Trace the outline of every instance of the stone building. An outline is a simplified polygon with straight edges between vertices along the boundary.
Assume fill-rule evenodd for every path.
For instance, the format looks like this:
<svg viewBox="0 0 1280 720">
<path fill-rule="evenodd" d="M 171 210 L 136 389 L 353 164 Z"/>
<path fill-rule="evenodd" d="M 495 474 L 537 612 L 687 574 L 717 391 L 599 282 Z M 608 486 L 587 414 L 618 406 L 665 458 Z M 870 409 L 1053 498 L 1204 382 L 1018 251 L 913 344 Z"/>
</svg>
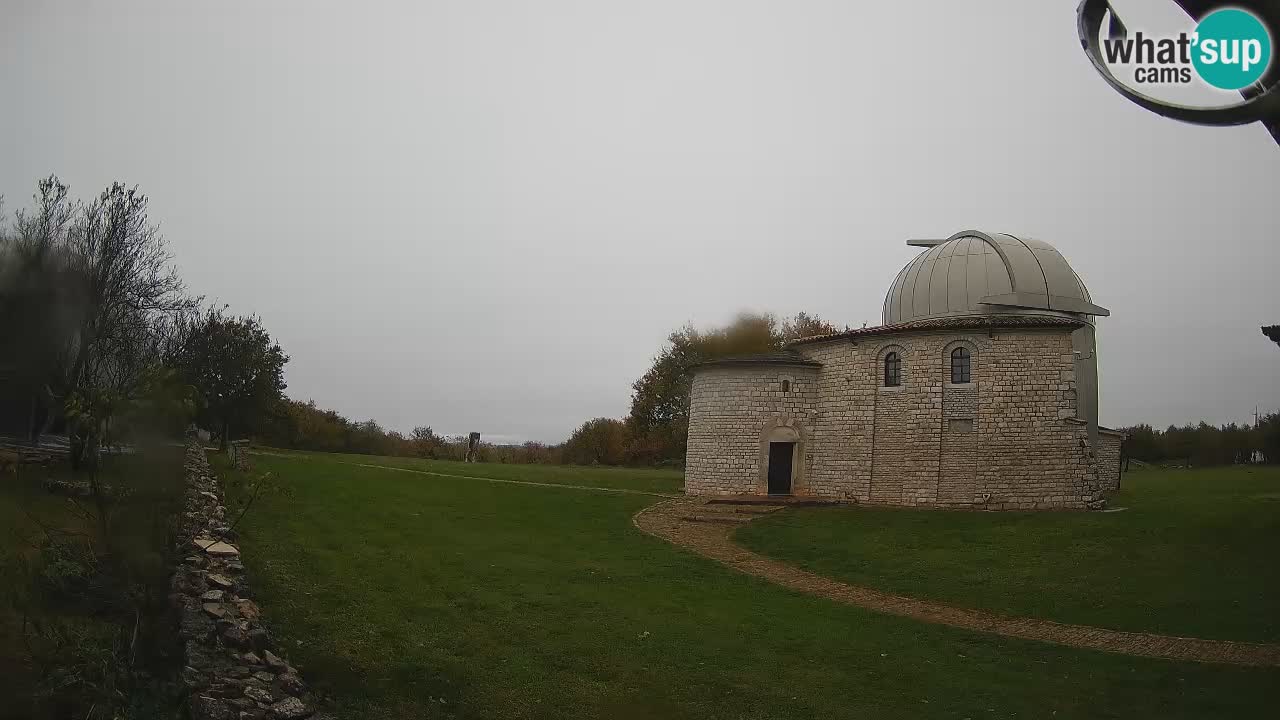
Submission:
<svg viewBox="0 0 1280 720">
<path fill-rule="evenodd" d="M 1110 313 L 1093 303 L 1085 286 L 1058 250 L 1044 242 L 1000 233 L 965 231 L 946 239 L 908 242 L 926 249 L 897 274 L 885 298 L 882 325 L 792 341 L 782 352 L 722 359 L 697 366 L 693 373 L 686 470 L 686 492 L 695 495 L 793 495 L 876 504 L 996 509 L 1100 508 L 1104 491 L 1118 486 L 1122 435 L 1098 425 L 1098 380 L 1093 318 Z"/>
</svg>

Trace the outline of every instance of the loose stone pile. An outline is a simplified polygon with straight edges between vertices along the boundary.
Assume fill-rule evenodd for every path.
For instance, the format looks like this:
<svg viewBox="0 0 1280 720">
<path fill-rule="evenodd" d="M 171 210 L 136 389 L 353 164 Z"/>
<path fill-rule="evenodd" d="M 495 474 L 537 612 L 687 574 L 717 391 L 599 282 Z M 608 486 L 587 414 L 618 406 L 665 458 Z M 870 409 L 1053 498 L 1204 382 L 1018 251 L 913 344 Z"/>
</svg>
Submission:
<svg viewBox="0 0 1280 720">
<path fill-rule="evenodd" d="M 295 720 L 311 717 L 315 711 L 314 700 L 295 668 L 272 651 L 272 637 L 260 620 L 259 608 L 251 598 L 234 531 L 229 525 L 219 487 L 200 442 L 194 436 L 188 440 L 184 472 L 187 480 L 186 504 L 179 532 L 180 552 L 188 553 L 173 575 L 170 599 L 178 610 L 186 663 L 181 678 L 190 691 L 189 707 L 191 720 Z"/>
</svg>

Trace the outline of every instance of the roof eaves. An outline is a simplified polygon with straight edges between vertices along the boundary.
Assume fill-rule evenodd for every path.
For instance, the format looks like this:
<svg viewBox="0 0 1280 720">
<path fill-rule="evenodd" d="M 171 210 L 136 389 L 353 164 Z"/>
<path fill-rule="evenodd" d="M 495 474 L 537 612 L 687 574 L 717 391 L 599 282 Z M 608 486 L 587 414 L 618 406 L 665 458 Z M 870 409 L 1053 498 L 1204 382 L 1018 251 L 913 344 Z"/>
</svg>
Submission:
<svg viewBox="0 0 1280 720">
<path fill-rule="evenodd" d="M 797 354 L 785 352 L 781 353 L 764 353 L 751 355 L 729 356 L 696 363 L 690 366 L 690 370 L 718 366 L 737 366 L 768 365 L 802 367 L 814 368 L 821 367 L 821 363 L 803 357 Z"/>
<path fill-rule="evenodd" d="M 896 332 L 972 329 L 999 329 L 1041 327 L 1079 327 L 1087 324 L 1082 321 L 1060 316 L 1036 315 L 965 315 L 955 317 L 929 318 L 893 324 L 854 329 L 841 332 L 796 339 L 788 342 L 786 347 L 836 340 L 891 334 Z"/>
</svg>

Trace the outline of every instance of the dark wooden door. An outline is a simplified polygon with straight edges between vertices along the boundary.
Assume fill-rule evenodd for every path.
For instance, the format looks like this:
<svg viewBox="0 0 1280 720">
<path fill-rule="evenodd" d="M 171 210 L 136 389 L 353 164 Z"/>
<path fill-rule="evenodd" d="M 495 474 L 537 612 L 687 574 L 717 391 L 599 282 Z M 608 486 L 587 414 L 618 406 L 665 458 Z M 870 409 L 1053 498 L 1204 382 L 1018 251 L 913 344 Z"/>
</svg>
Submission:
<svg viewBox="0 0 1280 720">
<path fill-rule="evenodd" d="M 769 447 L 768 486 L 769 494 L 789 495 L 792 490 L 792 475 L 793 455 L 795 443 L 789 442 L 772 442 Z"/>
</svg>

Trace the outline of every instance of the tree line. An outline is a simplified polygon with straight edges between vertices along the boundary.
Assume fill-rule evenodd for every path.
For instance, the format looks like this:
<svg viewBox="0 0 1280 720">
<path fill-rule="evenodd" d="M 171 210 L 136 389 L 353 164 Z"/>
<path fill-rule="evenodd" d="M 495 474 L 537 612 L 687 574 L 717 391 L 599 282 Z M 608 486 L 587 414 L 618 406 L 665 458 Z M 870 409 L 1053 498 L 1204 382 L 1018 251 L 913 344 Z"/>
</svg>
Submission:
<svg viewBox="0 0 1280 720">
<path fill-rule="evenodd" d="M 528 442 L 518 446 L 481 443 L 477 458 L 484 462 L 682 467 L 685 458 L 692 366 L 721 357 L 781 350 L 789 340 L 841 330 L 816 315 L 802 312 L 781 320 L 770 314 L 742 313 L 722 328 L 700 329 L 687 325 L 672 332 L 647 371 L 633 383 L 629 413 L 623 418 L 598 417 L 582 422 L 562 444 Z M 461 460 L 466 456 L 466 436 L 438 436 L 429 426 L 417 427 L 408 435 L 384 429 L 374 421 L 355 422 L 313 403 L 283 400 L 264 419 L 256 436 L 261 442 L 279 447 L 334 452 Z M 1280 462 L 1280 412 L 1262 416 L 1256 426 L 1230 424 L 1216 427 L 1203 423 L 1159 430 L 1143 424 L 1120 429 L 1127 434 L 1125 456 L 1147 462 L 1204 466 L 1256 462 Z M 1280 327 L 1265 327 L 1262 332 L 1280 344 Z"/>
<path fill-rule="evenodd" d="M 373 420 L 353 421 L 315 404 L 286 398 L 283 370 L 289 358 L 256 316 L 235 314 L 188 294 L 155 223 L 150 220 L 148 198 L 137 189 L 114 183 L 90 201 L 76 201 L 57 177 L 39 181 L 31 207 L 17 212 L 11 224 L 0 222 L 0 326 L 8 341 L 0 345 L 0 430 L 23 435 L 34 445 L 48 432 L 67 434 L 74 468 L 92 467 L 102 447 L 148 434 L 172 434 L 192 421 L 214 432 L 222 444 L 232 437 L 251 436 L 263 444 L 294 449 L 461 460 L 466 454 L 466 436 L 440 436 L 425 424 L 406 434 L 386 429 Z M 818 316 L 802 312 L 782 319 L 769 314 L 743 313 L 721 328 L 701 329 L 687 325 L 671 333 L 645 373 L 633 383 L 629 412 L 625 417 L 587 419 L 562 444 L 480 445 L 477 457 L 482 461 L 519 463 L 681 466 L 685 456 L 692 366 L 725 356 L 781 350 L 789 340 L 840 330 Z M 1198 425 L 1155 430 L 1145 424 L 1128 428 L 1127 456 L 1150 462 L 1177 462 L 1198 465 L 1246 462 L 1263 455 L 1272 463 L 1280 460 L 1274 413 L 1254 427 Z M 1272 339 L 1280 338 L 1280 328 L 1262 329 Z"/>
<path fill-rule="evenodd" d="M 1217 427 L 1201 421 L 1198 425 L 1170 426 L 1166 430 L 1154 429 L 1149 425 L 1143 424 L 1120 429 L 1127 435 L 1124 446 L 1125 457 L 1155 464 L 1202 467 L 1263 462 L 1274 464 L 1280 461 L 1280 412 L 1261 416 L 1254 425 L 1225 424 Z"/>
<path fill-rule="evenodd" d="M 16 481 L 3 483 L 7 500 L 18 499 L 23 516 L 0 553 L 0 613 L 21 640 L 20 666 L 30 667 L 38 681 L 28 688 L 22 671 L 14 700 L 36 717 L 123 717 L 133 709 L 175 703 L 177 682 L 149 671 L 171 664 L 172 633 L 168 599 L 173 536 L 170 520 L 183 509 L 182 455 L 167 443 L 193 420 L 226 436 L 249 429 L 254 418 L 279 401 L 284 389 L 283 368 L 288 359 L 255 317 L 233 315 L 188 294 L 149 210 L 149 199 L 137 189 L 115 182 L 88 201 L 77 200 L 56 176 L 40 180 L 31 205 L 8 218 L 0 212 L 0 432 L 43 450 L 28 452 L 0 451 Z M 42 505 L 22 487 L 21 479 L 42 476 L 47 487 L 66 493 L 66 504 Z M 45 463 L 61 443 L 40 443 L 49 435 L 67 436 L 70 463 Z"/>
<path fill-rule="evenodd" d="M 463 460 L 467 454 L 468 438 L 464 435 L 439 435 L 429 426 L 417 426 L 409 435 L 383 428 L 376 420 L 353 421 L 334 411 L 321 408 L 312 400 L 304 402 L 283 398 L 259 418 L 253 438 L 259 443 L 281 448 L 327 452 L 424 458 L 429 459 Z M 481 442 L 476 455 L 478 461 L 487 462 L 561 464 L 560 446 L 531 442 L 515 446 Z"/>
<path fill-rule="evenodd" d="M 88 202 L 72 199 L 68 186 L 52 175 L 38 183 L 31 207 L 17 211 L 12 222 L 0 223 L 0 325 L 7 340 L 0 348 L 0 427 L 36 445 L 49 433 L 65 434 L 69 438 L 71 466 L 77 470 L 96 468 L 101 449 L 144 437 L 169 436 L 193 420 L 219 430 L 223 440 L 280 401 L 285 386 L 283 370 L 288 358 L 255 316 L 237 316 L 188 294 L 156 223 L 149 216 L 149 199 L 136 188 L 114 183 Z"/>
<path fill-rule="evenodd" d="M 229 438 L 253 436 L 260 443 L 294 449 L 462 460 L 466 453 L 466 437 L 437 435 L 430 426 L 419 426 L 408 435 L 381 427 L 375 420 L 354 421 L 330 410 L 286 397 L 283 370 L 289 358 L 256 316 L 234 314 L 188 294 L 156 223 L 150 219 L 149 199 L 137 188 L 114 183 L 88 202 L 75 200 L 66 185 L 54 175 L 38 182 L 31 207 L 19 210 L 11 222 L 0 222 L 0 325 L 9 341 L 0 346 L 0 431 L 21 435 L 34 446 L 48 433 L 67 435 L 75 469 L 94 468 L 101 449 L 150 435 L 171 436 L 192 421 L 213 432 L 223 447 Z M 743 314 L 725 327 L 703 331 L 688 325 L 673 332 L 647 372 L 634 383 L 630 414 L 624 419 L 597 418 L 586 421 L 559 445 L 530 442 L 515 446 L 481 443 L 476 457 L 483 462 L 674 465 L 683 463 L 688 417 L 689 367 L 720 356 L 778 350 L 789 339 L 838 329 L 814 315 L 801 313 L 781 321 L 769 314 Z"/>
<path fill-rule="evenodd" d="M 481 442 L 476 457 L 481 462 L 597 465 L 682 466 L 685 454 L 690 384 L 689 370 L 693 364 L 720 357 L 780 350 L 790 339 L 838 331 L 836 327 L 814 315 L 802 312 L 781 320 L 770 314 L 742 314 L 723 327 L 703 331 L 688 325 L 673 332 L 644 375 L 634 382 L 630 413 L 624 419 L 596 418 L 585 421 L 561 444 L 527 442 L 517 446 Z M 409 435 L 385 429 L 373 420 L 355 421 L 310 402 L 282 399 L 263 414 L 256 426 L 255 438 L 264 444 L 291 449 L 458 460 L 466 456 L 467 436 L 437 435 L 430 426 L 418 426 Z"/>
</svg>

